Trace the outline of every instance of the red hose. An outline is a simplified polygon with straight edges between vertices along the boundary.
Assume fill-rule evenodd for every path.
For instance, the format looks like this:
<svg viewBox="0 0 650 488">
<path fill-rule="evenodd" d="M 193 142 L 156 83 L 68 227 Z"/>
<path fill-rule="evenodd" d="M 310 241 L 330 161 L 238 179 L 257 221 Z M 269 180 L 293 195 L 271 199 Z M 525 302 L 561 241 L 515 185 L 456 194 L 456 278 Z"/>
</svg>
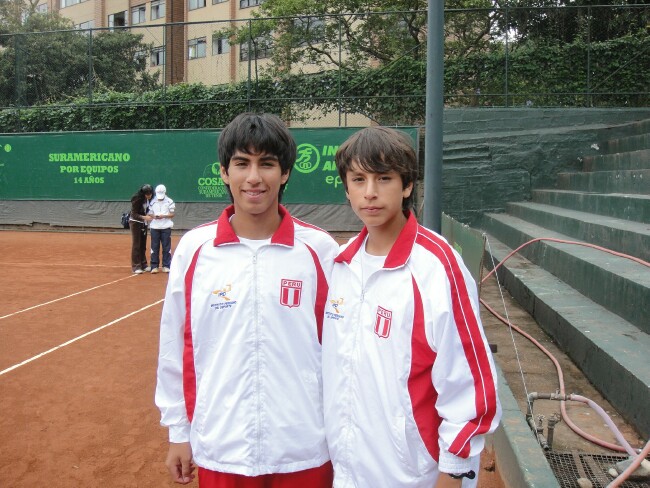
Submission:
<svg viewBox="0 0 650 488">
<path fill-rule="evenodd" d="M 541 237 L 530 240 L 521 245 L 511 252 L 499 263 L 481 280 L 481 284 L 485 282 L 500 266 L 521 249 L 526 246 L 538 241 L 548 241 L 560 243 L 578 245 L 592 248 L 634 261 L 645 266 L 650 267 L 650 263 L 639 258 L 621 253 L 596 245 L 583 242 Z M 557 371 L 561 394 L 565 396 L 564 380 L 560 364 L 557 360 L 544 346 L 531 336 L 507 320 L 503 317 L 491 307 L 481 298 L 480 301 L 486 308 L 491 313 L 502 322 L 512 328 L 535 344 L 542 352 L 548 356 L 555 366 Z M 583 431 L 570 419 L 566 410 L 565 401 L 560 401 L 561 414 L 563 419 L 570 428 L 577 434 L 587 440 L 602 447 L 615 451 L 622 452 L 626 452 L 626 449 L 621 446 L 599 439 Z"/>
</svg>

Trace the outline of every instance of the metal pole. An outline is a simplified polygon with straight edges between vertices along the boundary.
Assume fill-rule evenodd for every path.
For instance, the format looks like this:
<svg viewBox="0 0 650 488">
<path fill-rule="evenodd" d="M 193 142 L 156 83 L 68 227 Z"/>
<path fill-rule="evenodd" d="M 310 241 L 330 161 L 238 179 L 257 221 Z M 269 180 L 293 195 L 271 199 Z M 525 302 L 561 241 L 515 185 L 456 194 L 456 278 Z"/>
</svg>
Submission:
<svg viewBox="0 0 650 488">
<path fill-rule="evenodd" d="M 443 83 L 444 79 L 444 5 L 443 0 L 428 0 L 427 49 L 426 113 L 425 122 L 425 160 L 424 191 L 424 209 L 423 222 L 424 226 L 439 233 L 441 229 L 442 197 L 442 157 L 444 89 Z"/>
</svg>

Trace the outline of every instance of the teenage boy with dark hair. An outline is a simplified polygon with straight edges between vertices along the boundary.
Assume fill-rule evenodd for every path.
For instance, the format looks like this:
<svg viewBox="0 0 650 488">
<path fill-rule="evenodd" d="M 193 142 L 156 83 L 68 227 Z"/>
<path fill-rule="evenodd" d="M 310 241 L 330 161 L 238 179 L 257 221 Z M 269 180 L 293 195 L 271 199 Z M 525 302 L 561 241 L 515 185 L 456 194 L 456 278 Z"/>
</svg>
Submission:
<svg viewBox="0 0 650 488">
<path fill-rule="evenodd" d="M 334 263 L 323 335 L 323 372 L 326 433 L 335 474 L 334 487 L 381 488 L 431 488 L 473 486 L 486 433 L 494 431 L 500 418 L 494 364 L 480 321 L 476 286 L 460 257 L 441 236 L 419 225 L 410 209 L 417 175 L 417 160 L 410 138 L 402 132 L 382 127 L 370 127 L 353 134 L 338 150 L 335 162 L 353 210 L 365 225 L 360 234 L 344 245 Z"/>
<path fill-rule="evenodd" d="M 326 232 L 293 218 L 279 202 L 296 158 L 296 144 L 283 122 L 274 115 L 245 113 L 236 117 L 220 134 L 218 145 L 222 179 L 228 188 L 233 204 L 224 210 L 218 220 L 193 229 L 183 236 L 175 250 L 162 315 L 156 403 L 162 412 L 162 425 L 169 427 L 170 446 L 166 464 L 175 483 L 191 483 L 196 462 L 200 488 L 280 488 L 331 488 L 332 470 L 325 438 L 322 406 L 321 343 L 322 321 L 332 263 L 339 246 Z"/>
</svg>

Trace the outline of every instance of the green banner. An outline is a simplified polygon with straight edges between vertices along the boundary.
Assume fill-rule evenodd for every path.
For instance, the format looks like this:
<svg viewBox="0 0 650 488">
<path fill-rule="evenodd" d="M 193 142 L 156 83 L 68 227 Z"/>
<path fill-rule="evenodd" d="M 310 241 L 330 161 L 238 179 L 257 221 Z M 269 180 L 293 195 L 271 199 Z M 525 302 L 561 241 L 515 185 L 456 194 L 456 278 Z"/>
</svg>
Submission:
<svg viewBox="0 0 650 488">
<path fill-rule="evenodd" d="M 162 183 L 167 186 L 169 196 L 179 202 L 229 202 L 228 193 L 219 175 L 219 164 L 216 147 L 219 131 L 194 130 L 188 131 L 98 132 L 21 134 L 0 134 L 0 200 L 81 200 L 114 201 L 129 200 L 133 193 L 144 183 L 155 185 Z M 359 128 L 336 128 L 332 129 L 291 129 L 298 146 L 297 160 L 283 198 L 283 203 L 309 203 L 320 204 L 341 203 L 345 201 L 343 188 L 335 167 L 334 156 L 339 145 Z M 402 129 L 417 142 L 417 128 Z"/>
</svg>

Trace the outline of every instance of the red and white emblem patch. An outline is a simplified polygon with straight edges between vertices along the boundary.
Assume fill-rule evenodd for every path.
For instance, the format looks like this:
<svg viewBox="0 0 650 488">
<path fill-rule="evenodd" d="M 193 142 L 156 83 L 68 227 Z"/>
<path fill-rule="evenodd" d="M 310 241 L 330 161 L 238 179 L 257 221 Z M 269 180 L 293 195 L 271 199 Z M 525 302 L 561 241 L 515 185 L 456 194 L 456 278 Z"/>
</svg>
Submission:
<svg viewBox="0 0 650 488">
<path fill-rule="evenodd" d="M 289 307 L 298 307 L 300 304 L 302 285 L 302 281 L 283 279 L 281 281 L 280 304 Z"/>
<path fill-rule="evenodd" d="M 377 335 L 382 338 L 386 338 L 389 336 L 391 327 L 392 319 L 392 312 L 383 308 L 378 305 L 376 316 L 375 326 L 374 330 Z"/>
</svg>

